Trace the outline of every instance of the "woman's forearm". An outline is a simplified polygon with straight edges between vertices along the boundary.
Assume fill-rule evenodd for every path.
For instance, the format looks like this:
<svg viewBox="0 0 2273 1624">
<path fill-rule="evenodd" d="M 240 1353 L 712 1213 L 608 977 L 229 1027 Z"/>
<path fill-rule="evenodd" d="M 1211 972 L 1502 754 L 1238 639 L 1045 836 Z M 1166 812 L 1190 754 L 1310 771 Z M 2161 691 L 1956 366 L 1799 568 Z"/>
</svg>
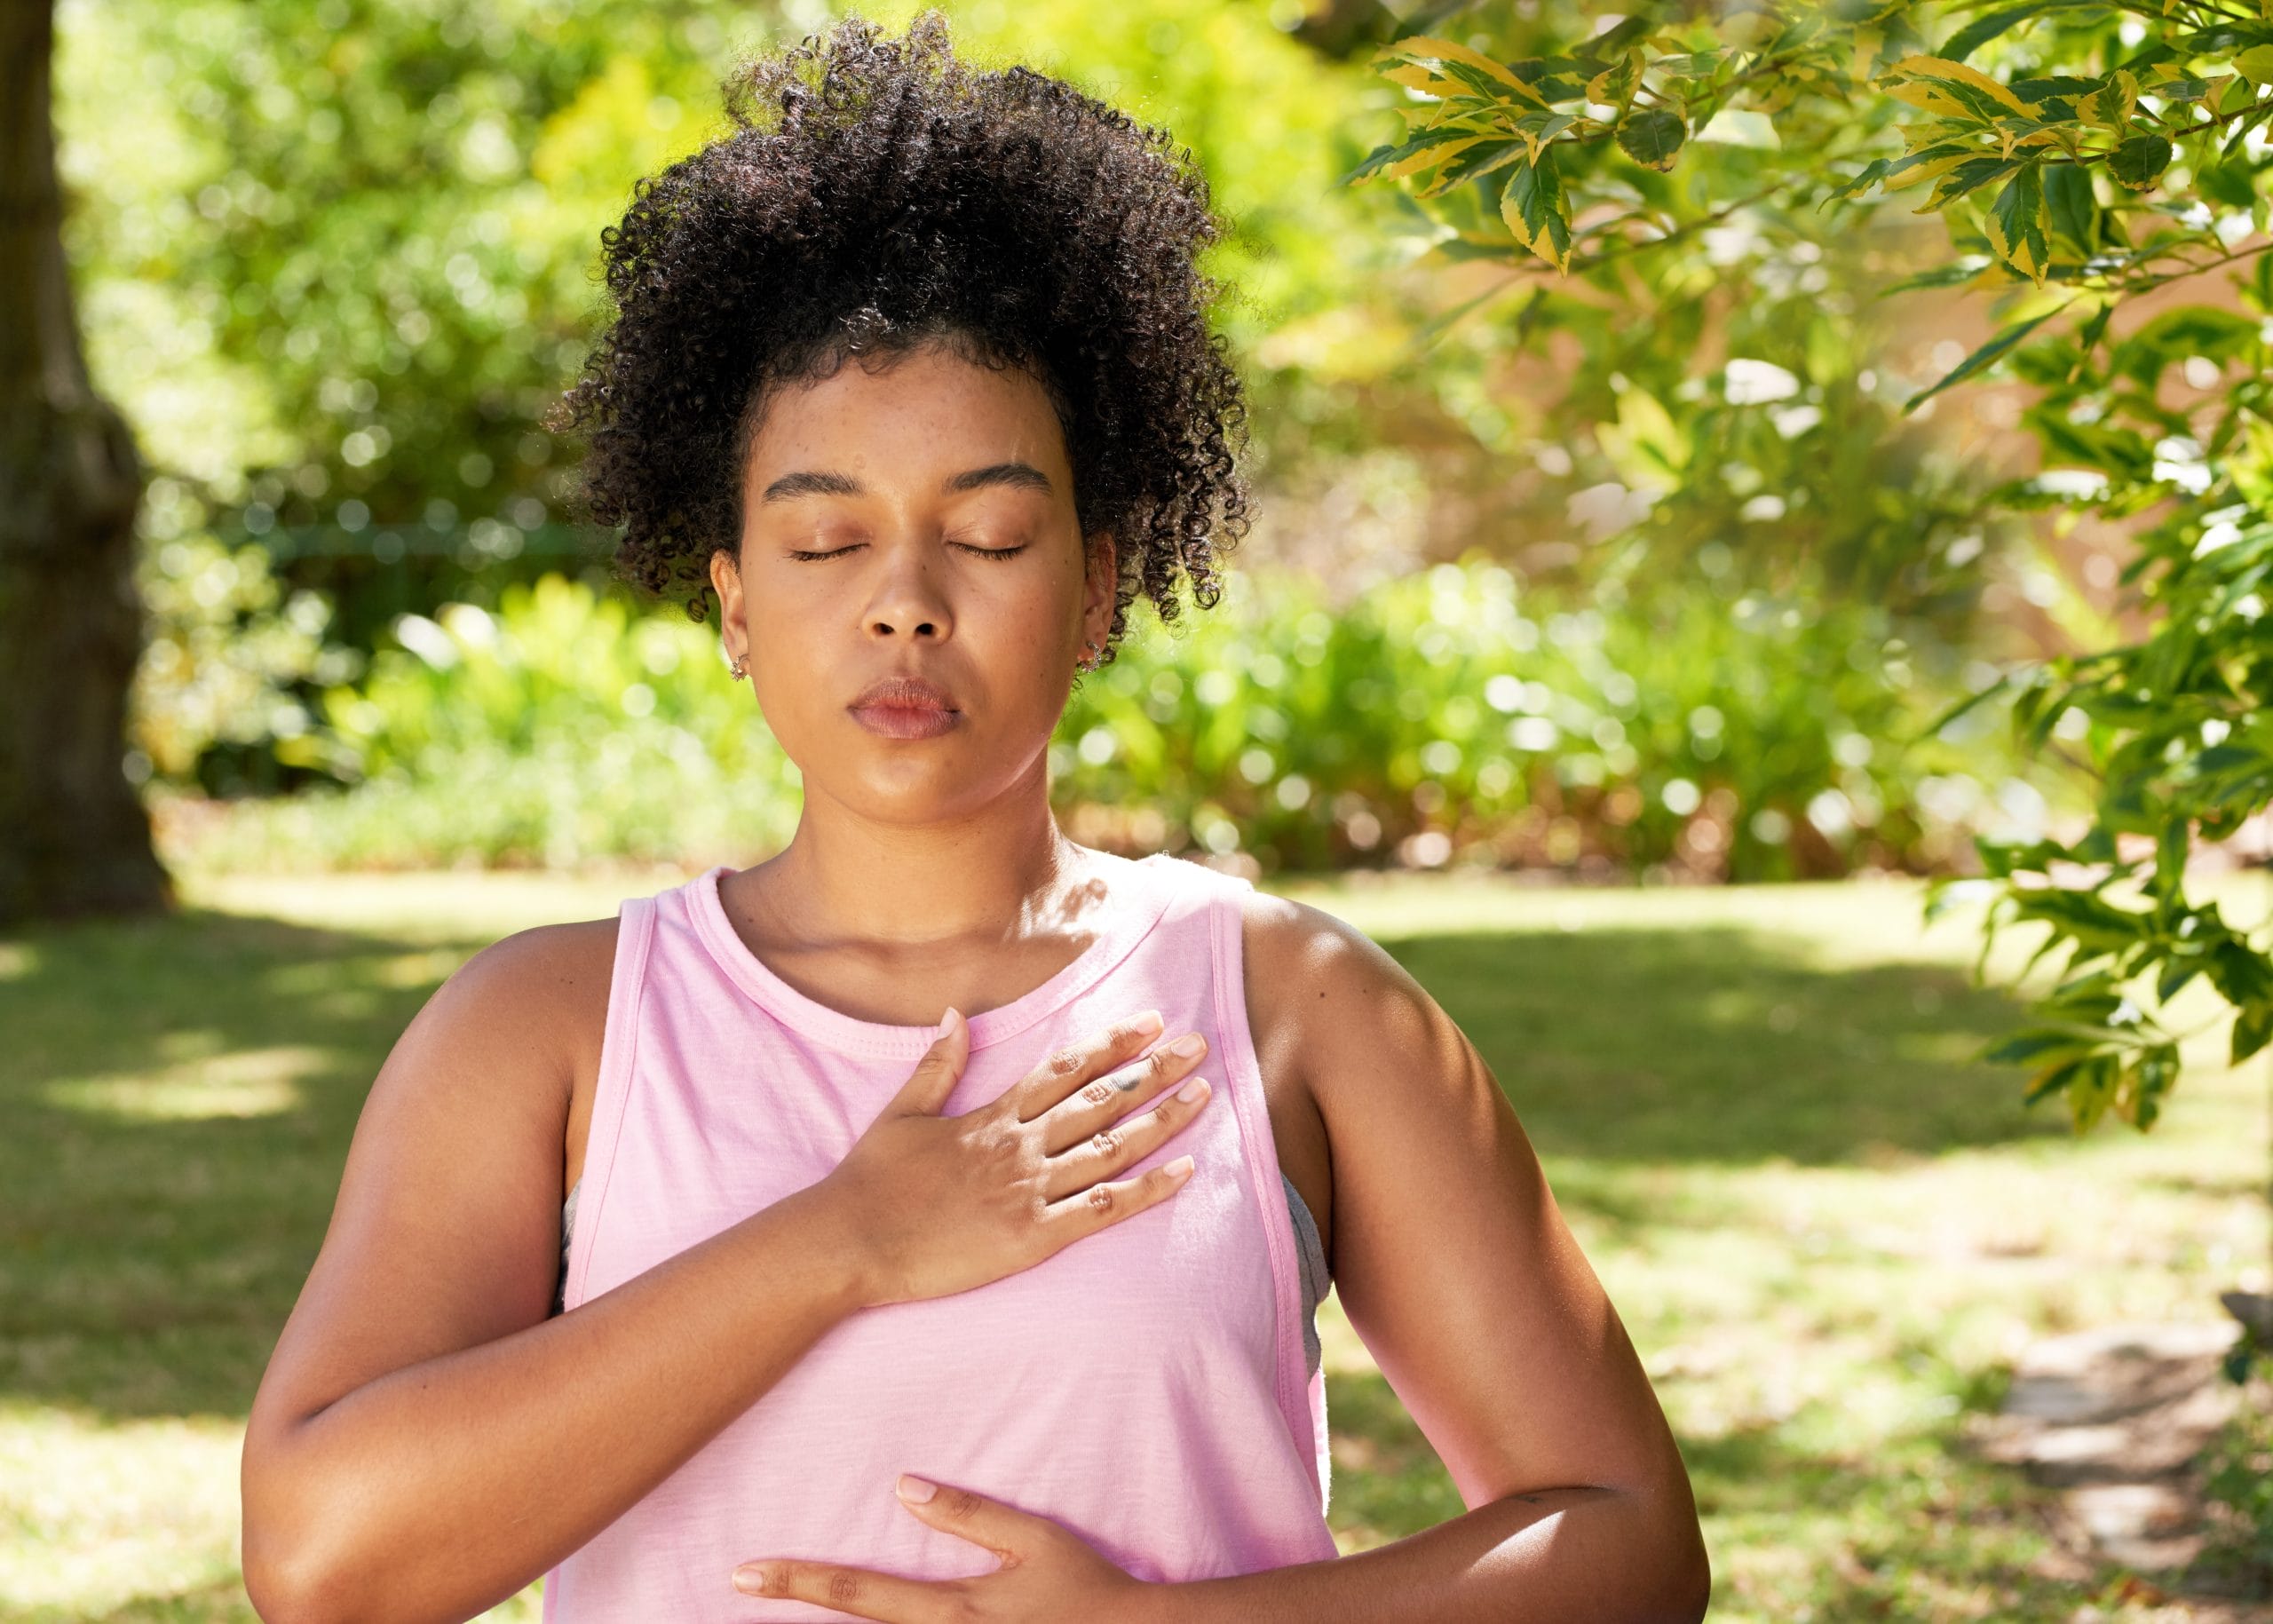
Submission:
<svg viewBox="0 0 2273 1624">
<path fill-rule="evenodd" d="M 1551 1490 L 1505 1497 L 1392 1544 L 1333 1560 L 1268 1570 L 1237 1577 L 1161 1586 L 1147 1604 L 1146 1624 L 1372 1624 L 1389 1618 L 1419 1624 L 1528 1624 L 1586 1619 L 1592 1624 L 1692 1624 L 1705 1616 L 1710 1573 L 1688 1493 L 1654 1495 L 1599 1488 Z"/>
<path fill-rule="evenodd" d="M 248 1591 L 269 1624 L 463 1620 L 517 1591 L 606 1528 L 774 1385 L 816 1342 L 865 1303 L 860 1256 L 832 1194 L 819 1185 L 789 1198 L 566 1313 L 487 1343 L 417 1363 L 362 1385 L 311 1415 L 252 1419 L 244 1458 L 244 1570 Z"/>
</svg>

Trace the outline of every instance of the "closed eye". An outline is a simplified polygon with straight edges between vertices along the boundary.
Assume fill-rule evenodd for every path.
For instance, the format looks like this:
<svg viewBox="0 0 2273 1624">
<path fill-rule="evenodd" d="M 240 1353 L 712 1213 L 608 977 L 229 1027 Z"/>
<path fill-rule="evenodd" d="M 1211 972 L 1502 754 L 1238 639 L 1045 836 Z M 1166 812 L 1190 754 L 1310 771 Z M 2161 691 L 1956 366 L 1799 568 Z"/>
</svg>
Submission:
<svg viewBox="0 0 2273 1624">
<path fill-rule="evenodd" d="M 1001 559 L 1013 557 L 1026 550 L 1026 544 L 1002 549 L 990 549 L 958 543 L 950 543 L 958 550 L 992 558 Z M 859 543 L 855 543 L 843 548 L 825 551 L 806 551 L 792 550 L 788 555 L 792 559 L 803 561 L 824 559 L 836 557 L 854 550 Z"/>
</svg>

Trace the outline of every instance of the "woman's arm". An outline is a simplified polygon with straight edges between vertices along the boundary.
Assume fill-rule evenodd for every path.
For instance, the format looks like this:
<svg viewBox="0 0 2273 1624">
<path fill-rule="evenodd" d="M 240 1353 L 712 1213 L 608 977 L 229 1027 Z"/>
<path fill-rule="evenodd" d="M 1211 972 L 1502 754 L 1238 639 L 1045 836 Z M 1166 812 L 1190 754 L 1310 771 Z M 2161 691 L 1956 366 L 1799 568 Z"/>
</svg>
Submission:
<svg viewBox="0 0 2273 1624">
<path fill-rule="evenodd" d="M 373 1087 L 352 1144 L 329 1233 L 253 1405 L 243 1457 L 244 1580 L 267 1620 L 463 1620 L 510 1596 L 606 1526 L 778 1381 L 804 1351 L 860 1303 L 859 1258 L 823 1192 L 803 1192 L 562 1317 L 548 1319 L 555 1280 L 570 1068 L 596 1056 L 614 946 L 613 923 L 527 931 L 479 954 L 442 987 L 406 1030 Z"/>
<path fill-rule="evenodd" d="M 1470 1511 L 1423 1533 L 1333 1562 L 1164 1588 L 1162 1620 L 1698 1620 L 1706 1611 L 1710 1575 L 1685 1468 L 1632 1343 L 1556 1205 L 1526 1136 L 1493 1073 L 1455 1024 L 1392 957 L 1357 930 L 1317 909 L 1259 893 L 1247 902 L 1247 986 L 1257 1034 L 1291 1022 L 1332 1151 L 1331 1248 L 1337 1289 L 1354 1328 L 1445 1464 Z"/>
</svg>

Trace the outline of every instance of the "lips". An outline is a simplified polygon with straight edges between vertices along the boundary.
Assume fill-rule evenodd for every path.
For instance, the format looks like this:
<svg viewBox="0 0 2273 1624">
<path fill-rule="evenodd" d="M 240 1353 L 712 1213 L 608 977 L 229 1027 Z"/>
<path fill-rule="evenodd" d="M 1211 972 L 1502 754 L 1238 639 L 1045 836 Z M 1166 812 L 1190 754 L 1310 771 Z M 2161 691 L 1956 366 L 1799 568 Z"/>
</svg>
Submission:
<svg viewBox="0 0 2273 1624">
<path fill-rule="evenodd" d="M 866 689 L 852 701 L 850 708 L 857 710 L 875 707 L 910 710 L 929 709 L 952 711 L 956 709 L 950 695 L 943 688 L 919 677 L 894 676 L 881 679 Z"/>
<path fill-rule="evenodd" d="M 856 720 L 871 733 L 895 739 L 923 739 L 946 733 L 959 725 L 961 714 L 945 690 L 918 677 L 892 677 L 871 685 L 848 708 Z"/>
</svg>

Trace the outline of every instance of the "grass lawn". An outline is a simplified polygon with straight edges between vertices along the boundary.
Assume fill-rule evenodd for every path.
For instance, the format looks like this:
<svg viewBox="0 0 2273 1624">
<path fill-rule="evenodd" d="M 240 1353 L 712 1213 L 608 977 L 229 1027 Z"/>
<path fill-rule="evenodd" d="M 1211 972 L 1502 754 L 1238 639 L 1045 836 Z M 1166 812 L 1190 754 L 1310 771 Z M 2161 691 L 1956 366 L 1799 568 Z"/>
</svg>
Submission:
<svg viewBox="0 0 2273 1624">
<path fill-rule="evenodd" d="M 2214 1292 L 2266 1267 L 2266 1074 L 2219 1072 L 2214 1030 L 2162 1128 L 2072 1141 L 2059 1117 L 2020 1109 L 2014 1078 L 1969 1058 L 2019 1015 L 2009 998 L 1968 982 L 1974 938 L 1960 921 L 1922 929 L 1916 890 L 1903 884 L 1574 893 L 1419 875 L 1370 885 L 1286 885 L 1385 943 L 1464 1025 L 1508 1090 L 1654 1376 L 1689 1457 L 1716 1565 L 1716 1620 L 2066 1620 L 2177 1618 L 2115 1598 L 2119 1573 L 2083 1585 L 2042 1577 L 2044 1497 L 1964 1449 L 1968 1422 L 1999 1402 L 2006 1364 L 2029 1336 L 2116 1319 L 2215 1319 Z M 319 1242 L 364 1089 L 390 1043 L 432 989 L 471 950 L 524 924 L 611 913 L 618 898 L 675 883 L 669 873 L 600 880 L 458 874 L 424 876 L 203 877 L 178 917 L 0 937 L 0 1623 L 251 1620 L 235 1574 L 236 1453 L 250 1392 Z M 1346 1549 L 1400 1537 L 1462 1509 L 1433 1455 L 1330 1301 L 1324 1318 L 1336 1472 L 1331 1516 Z M 533 1591 L 491 1616 L 534 1620 Z"/>
</svg>

